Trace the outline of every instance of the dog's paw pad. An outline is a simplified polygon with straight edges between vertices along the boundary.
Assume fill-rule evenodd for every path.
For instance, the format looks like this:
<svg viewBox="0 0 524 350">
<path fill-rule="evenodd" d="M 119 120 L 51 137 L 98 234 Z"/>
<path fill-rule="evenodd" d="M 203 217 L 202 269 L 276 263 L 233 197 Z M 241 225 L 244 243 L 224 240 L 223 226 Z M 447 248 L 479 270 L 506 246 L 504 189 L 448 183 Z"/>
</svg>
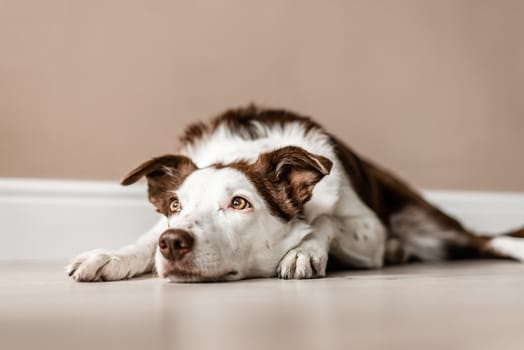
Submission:
<svg viewBox="0 0 524 350">
<path fill-rule="evenodd" d="M 79 255 L 71 261 L 71 262 L 66 268 L 66 272 L 70 277 L 79 282 L 96 281 L 115 280 L 125 278 L 125 276 L 121 276 L 119 264 L 119 257 L 102 250 L 94 250 Z"/>
<path fill-rule="evenodd" d="M 305 279 L 321 277 L 325 276 L 325 272 L 327 263 L 327 259 L 323 257 L 317 256 L 298 249 L 293 249 L 287 253 L 281 261 L 277 269 L 277 277 L 285 279 Z"/>
</svg>

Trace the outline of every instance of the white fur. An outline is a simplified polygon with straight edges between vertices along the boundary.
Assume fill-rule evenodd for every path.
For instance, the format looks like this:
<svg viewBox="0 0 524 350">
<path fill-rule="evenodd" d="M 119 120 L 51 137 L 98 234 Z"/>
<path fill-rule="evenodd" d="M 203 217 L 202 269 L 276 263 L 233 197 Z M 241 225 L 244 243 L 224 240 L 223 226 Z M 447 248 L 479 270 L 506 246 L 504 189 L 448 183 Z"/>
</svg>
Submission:
<svg viewBox="0 0 524 350">
<path fill-rule="evenodd" d="M 520 261 L 524 261 L 524 240 L 521 238 L 509 237 L 505 236 L 501 236 L 493 239 L 487 244 L 487 249 L 491 250 L 500 255 L 507 256 Z"/>
<path fill-rule="evenodd" d="M 194 144 L 187 146 L 179 152 L 190 157 L 200 169 L 192 173 L 183 183 L 177 191 L 182 208 L 179 214 L 170 216 L 169 227 L 190 230 L 195 236 L 196 246 L 181 267 L 166 260 L 158 251 L 154 257 L 157 239 L 165 229 L 166 222 L 160 223 L 134 245 L 112 252 L 97 251 L 85 253 L 74 259 L 68 270 L 76 280 L 113 280 L 126 278 L 149 271 L 153 268 L 153 260 L 160 276 L 172 281 L 187 281 L 216 278 L 229 280 L 250 277 L 267 277 L 277 275 L 283 278 L 307 278 L 324 276 L 329 252 L 341 262 L 358 267 L 381 267 L 383 262 L 385 229 L 374 213 L 363 204 L 353 189 L 329 141 L 329 137 L 321 131 L 313 129 L 307 134 L 302 123 L 291 123 L 283 127 L 279 126 L 269 127 L 257 123 L 260 139 L 247 140 L 223 127 Z M 230 168 L 215 169 L 208 167 L 215 163 L 227 163 L 239 160 L 255 161 L 261 153 L 292 145 L 328 158 L 334 162 L 331 173 L 319 182 L 314 189 L 312 198 L 305 206 L 304 219 L 285 222 L 273 216 L 251 182 L 240 172 Z M 248 212 L 236 212 L 226 207 L 229 201 L 234 195 L 243 195 L 253 204 L 253 210 Z M 194 277 L 179 277 L 172 270 L 189 268 L 195 273 Z"/>
</svg>

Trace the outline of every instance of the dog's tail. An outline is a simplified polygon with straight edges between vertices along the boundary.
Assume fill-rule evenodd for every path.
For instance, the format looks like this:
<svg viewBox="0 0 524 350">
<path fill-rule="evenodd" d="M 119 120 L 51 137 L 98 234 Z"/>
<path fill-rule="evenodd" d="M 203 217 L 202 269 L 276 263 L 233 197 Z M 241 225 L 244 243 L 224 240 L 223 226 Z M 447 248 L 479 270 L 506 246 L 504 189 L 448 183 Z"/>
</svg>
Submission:
<svg viewBox="0 0 524 350">
<path fill-rule="evenodd" d="M 514 231 L 512 231 L 508 233 L 502 234 L 511 237 L 524 238 L 524 227 L 521 228 Z"/>
<path fill-rule="evenodd" d="M 497 235 L 490 237 L 483 236 L 484 240 L 481 243 L 479 247 L 482 254 L 487 257 L 508 258 L 524 262 L 524 227 L 519 229 Z"/>
</svg>

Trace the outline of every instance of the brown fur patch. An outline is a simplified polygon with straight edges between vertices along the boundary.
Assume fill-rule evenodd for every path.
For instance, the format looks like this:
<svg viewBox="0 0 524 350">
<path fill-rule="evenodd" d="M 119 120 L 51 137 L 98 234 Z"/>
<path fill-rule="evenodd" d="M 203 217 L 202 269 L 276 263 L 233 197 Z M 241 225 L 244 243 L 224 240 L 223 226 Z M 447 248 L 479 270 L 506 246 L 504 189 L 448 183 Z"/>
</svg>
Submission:
<svg viewBox="0 0 524 350">
<path fill-rule="evenodd" d="M 234 134 L 250 140 L 258 139 L 265 136 L 257 126 L 261 124 L 269 127 L 276 126 L 284 127 L 286 125 L 293 122 L 302 124 L 304 129 L 305 135 L 314 129 L 321 130 L 321 126 L 307 117 L 298 115 L 292 112 L 282 109 L 263 109 L 252 104 L 246 107 L 233 109 L 228 110 L 211 120 L 209 124 L 199 122 L 192 124 L 186 128 L 182 136 L 179 140 L 182 147 L 193 144 L 207 135 L 212 134 L 218 127 L 226 127 Z"/>
<path fill-rule="evenodd" d="M 268 109 L 260 108 L 252 104 L 245 108 L 230 109 L 221 115 L 217 117 L 211 122 L 214 130 L 220 126 L 226 125 L 232 132 L 247 139 L 256 139 L 264 135 L 259 134 L 260 131 L 257 127 L 257 123 L 271 127 L 277 125 L 282 127 L 293 122 L 297 122 L 302 124 L 306 135 L 311 129 L 322 129 L 320 125 L 308 118 L 283 109 Z"/>
<path fill-rule="evenodd" d="M 507 235 L 511 237 L 524 238 L 524 228 L 520 228 L 520 229 L 512 231 L 506 234 Z"/>
<path fill-rule="evenodd" d="M 190 158 L 180 155 L 167 155 L 154 158 L 142 164 L 130 172 L 120 183 L 125 186 L 135 183 L 145 175 L 148 183 L 148 197 L 150 201 L 157 209 L 157 211 L 165 215 L 169 215 L 169 204 L 173 196 L 173 193 L 181 184 L 197 167 Z"/>
<path fill-rule="evenodd" d="M 218 168 L 231 167 L 243 172 L 252 181 L 260 195 L 264 198 L 268 206 L 273 214 L 284 219 L 289 220 L 301 213 L 304 205 L 311 199 L 313 188 L 323 177 L 329 174 L 333 163 L 323 156 L 312 154 L 299 147 L 289 146 L 274 151 L 261 154 L 255 163 L 251 164 L 247 162 L 241 161 L 225 165 L 221 164 L 214 165 Z"/>
<path fill-rule="evenodd" d="M 182 135 L 179 140 L 182 145 L 192 144 L 201 139 L 208 134 L 210 128 L 202 122 L 198 122 L 192 124 L 187 127 Z"/>
</svg>

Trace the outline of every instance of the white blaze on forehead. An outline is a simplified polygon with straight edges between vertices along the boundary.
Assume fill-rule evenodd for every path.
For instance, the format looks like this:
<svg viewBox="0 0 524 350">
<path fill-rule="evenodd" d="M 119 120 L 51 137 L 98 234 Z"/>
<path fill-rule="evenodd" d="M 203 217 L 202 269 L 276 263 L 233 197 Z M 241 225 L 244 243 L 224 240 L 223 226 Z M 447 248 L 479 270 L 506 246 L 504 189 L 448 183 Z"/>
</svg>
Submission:
<svg viewBox="0 0 524 350">
<path fill-rule="evenodd" d="M 241 172 L 232 168 L 224 168 L 218 169 L 210 167 L 194 171 L 190 176 L 188 176 L 177 191 L 178 197 L 180 198 L 183 210 L 189 208 L 187 206 L 204 208 L 217 207 L 227 205 L 224 201 L 228 201 L 233 195 L 240 195 L 248 197 L 247 199 L 251 201 L 253 205 L 260 205 L 260 197 L 256 194 L 256 189 L 249 179 Z M 186 206 L 184 207 L 184 201 Z"/>
</svg>

